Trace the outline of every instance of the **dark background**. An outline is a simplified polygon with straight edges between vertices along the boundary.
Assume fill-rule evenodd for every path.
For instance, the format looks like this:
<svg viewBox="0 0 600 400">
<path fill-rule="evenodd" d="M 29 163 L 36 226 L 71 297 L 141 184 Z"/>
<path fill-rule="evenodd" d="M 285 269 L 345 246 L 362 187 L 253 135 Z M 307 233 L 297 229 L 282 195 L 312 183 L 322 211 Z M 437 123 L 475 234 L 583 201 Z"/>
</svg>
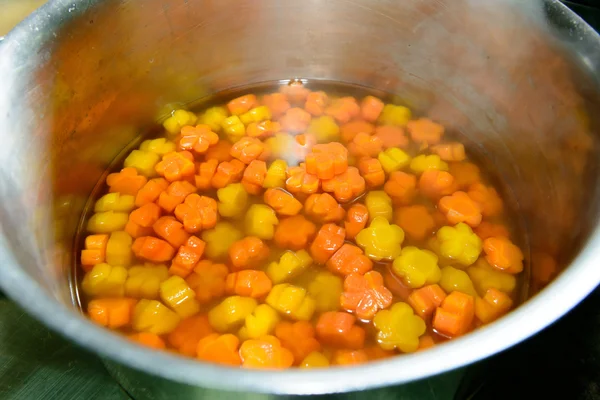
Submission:
<svg viewBox="0 0 600 400">
<path fill-rule="evenodd" d="M 416 399 L 423 400 L 454 399 L 458 400 L 529 399 L 545 398 L 549 399 L 600 400 L 600 288 L 596 290 L 566 316 L 534 337 L 500 354 L 463 369 L 407 385 L 351 394 L 318 397 L 341 399 Z M 64 400 L 85 399 L 120 400 L 139 398 L 140 388 L 130 387 L 123 388 L 113 379 L 97 356 L 72 344 L 33 319 L 0 293 L 0 400 L 24 399 Z M 600 0 L 563 1 L 596 29 L 600 30 Z M 247 394 L 238 394 L 237 399 L 258 399 L 273 397 Z M 213 393 L 203 398 L 225 397 Z"/>
</svg>

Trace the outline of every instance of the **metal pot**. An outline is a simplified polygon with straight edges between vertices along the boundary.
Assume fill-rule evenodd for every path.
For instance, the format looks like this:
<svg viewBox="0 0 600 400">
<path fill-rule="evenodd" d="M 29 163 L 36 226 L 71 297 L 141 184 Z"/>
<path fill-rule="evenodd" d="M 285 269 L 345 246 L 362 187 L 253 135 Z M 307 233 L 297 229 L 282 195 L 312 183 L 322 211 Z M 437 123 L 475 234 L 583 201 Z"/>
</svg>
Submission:
<svg viewBox="0 0 600 400">
<path fill-rule="evenodd" d="M 4 38 L 0 58 L 0 135 L 0 199 L 0 284 L 7 294 L 44 323 L 89 349 L 134 368 L 178 382 L 220 389 L 303 394 L 356 390 L 406 382 L 450 370 L 501 351 L 546 327 L 574 306 L 600 282 L 598 215 L 598 169 L 597 122 L 600 37 L 556 0 L 426 0 L 416 1 L 370 0 L 288 1 L 266 0 L 105 0 L 54 0 L 42 7 Z M 74 237 L 84 202 L 110 161 L 170 103 L 186 103 L 215 92 L 246 84 L 294 77 L 335 80 L 358 84 L 392 93 L 419 113 L 428 114 L 465 138 L 471 152 L 487 160 L 501 179 L 520 216 L 531 253 L 526 259 L 535 273 L 535 254 L 551 254 L 565 269 L 548 287 L 494 324 L 428 351 L 350 368 L 306 371 L 267 372 L 225 368 L 143 348 L 89 322 L 73 304 L 76 289 L 71 278 L 76 252 Z"/>
</svg>

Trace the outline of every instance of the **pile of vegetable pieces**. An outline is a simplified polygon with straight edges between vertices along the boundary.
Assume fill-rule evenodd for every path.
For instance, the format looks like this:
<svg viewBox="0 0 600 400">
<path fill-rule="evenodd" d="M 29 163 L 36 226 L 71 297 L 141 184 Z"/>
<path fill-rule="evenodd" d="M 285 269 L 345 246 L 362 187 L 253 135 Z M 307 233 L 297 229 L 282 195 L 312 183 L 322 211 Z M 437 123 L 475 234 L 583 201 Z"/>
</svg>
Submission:
<svg viewBox="0 0 600 400">
<path fill-rule="evenodd" d="M 124 168 L 107 176 L 108 192 L 96 201 L 80 261 L 85 274 L 81 285 L 87 299 L 87 313 L 94 322 L 127 335 L 131 340 L 156 349 L 167 349 L 208 362 L 252 368 L 322 367 L 354 364 L 422 350 L 496 320 L 512 308 L 517 276 L 523 269 L 523 253 L 512 241 L 501 197 L 467 158 L 463 144 L 446 140 L 444 127 L 426 118 L 414 119 L 407 107 L 386 103 L 375 97 L 336 97 L 295 84 L 282 86 L 278 92 L 261 95 L 247 94 L 198 114 L 178 109 L 164 122 L 165 137 L 146 140 L 124 160 Z"/>
</svg>

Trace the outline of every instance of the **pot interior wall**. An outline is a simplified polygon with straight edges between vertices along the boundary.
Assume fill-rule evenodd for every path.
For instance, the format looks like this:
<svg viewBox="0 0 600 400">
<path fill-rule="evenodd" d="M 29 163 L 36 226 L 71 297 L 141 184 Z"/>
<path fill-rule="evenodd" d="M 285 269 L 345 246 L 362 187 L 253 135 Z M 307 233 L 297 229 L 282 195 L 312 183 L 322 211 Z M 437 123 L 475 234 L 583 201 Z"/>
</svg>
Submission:
<svg viewBox="0 0 600 400">
<path fill-rule="evenodd" d="M 583 43 L 560 30 L 567 21 L 560 8 L 542 2 L 484 1 L 467 0 L 389 1 L 306 0 L 301 2 L 235 0 L 203 1 L 167 0 L 127 1 L 110 0 L 101 2 L 80 2 L 60 21 L 58 29 L 27 36 L 28 46 L 6 47 L 6 53 L 23 61 L 5 80 L 14 98 L 14 104 L 4 104 L 12 129 L 2 134 L 0 185 L 3 197 L 0 212 L 5 241 L 29 276 L 64 305 L 72 303 L 72 289 L 67 282 L 76 252 L 73 238 L 86 200 L 113 157 L 177 103 L 188 103 L 224 89 L 278 79 L 301 78 L 335 80 L 374 88 L 396 95 L 398 101 L 464 135 L 470 151 L 486 161 L 501 180 L 523 219 L 526 243 L 534 255 L 543 252 L 555 257 L 566 266 L 597 222 L 597 138 L 594 134 L 597 78 L 592 71 L 600 62 L 589 55 L 600 54 L 597 44 Z"/>
</svg>

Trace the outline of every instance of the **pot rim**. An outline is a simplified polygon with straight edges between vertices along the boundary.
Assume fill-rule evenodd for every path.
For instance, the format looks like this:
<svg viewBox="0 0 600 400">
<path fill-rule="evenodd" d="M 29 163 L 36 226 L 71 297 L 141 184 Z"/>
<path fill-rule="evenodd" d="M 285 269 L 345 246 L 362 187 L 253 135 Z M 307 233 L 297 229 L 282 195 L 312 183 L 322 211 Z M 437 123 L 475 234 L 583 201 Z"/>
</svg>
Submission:
<svg viewBox="0 0 600 400">
<path fill-rule="evenodd" d="M 506 349 L 531 336 L 556 321 L 588 295 L 600 282 L 600 269 L 597 265 L 598 256 L 595 249 L 600 249 L 600 227 L 595 228 L 585 245 L 567 269 L 538 294 L 501 319 L 460 338 L 445 343 L 423 352 L 404 355 L 357 366 L 307 370 L 296 369 L 277 372 L 225 367 L 143 347 L 93 323 L 82 315 L 68 310 L 25 274 L 0 236 L 0 286 L 9 297 L 49 327 L 87 349 L 136 369 L 182 383 L 216 389 L 235 391 L 247 391 L 280 394 L 320 394 L 369 389 L 422 379 L 473 363 Z M 55 0 L 46 4 L 12 30 L 4 39 L 0 48 L 33 39 L 31 35 L 52 28 L 57 20 L 76 17 L 80 12 L 90 6 L 90 0 Z M 568 14 L 576 30 L 580 30 L 587 39 L 600 43 L 600 36 L 580 18 L 557 0 L 544 0 L 549 4 Z M 16 65 L 7 56 L 1 64 Z M 7 95 L 0 91 L 0 104 Z"/>
</svg>

